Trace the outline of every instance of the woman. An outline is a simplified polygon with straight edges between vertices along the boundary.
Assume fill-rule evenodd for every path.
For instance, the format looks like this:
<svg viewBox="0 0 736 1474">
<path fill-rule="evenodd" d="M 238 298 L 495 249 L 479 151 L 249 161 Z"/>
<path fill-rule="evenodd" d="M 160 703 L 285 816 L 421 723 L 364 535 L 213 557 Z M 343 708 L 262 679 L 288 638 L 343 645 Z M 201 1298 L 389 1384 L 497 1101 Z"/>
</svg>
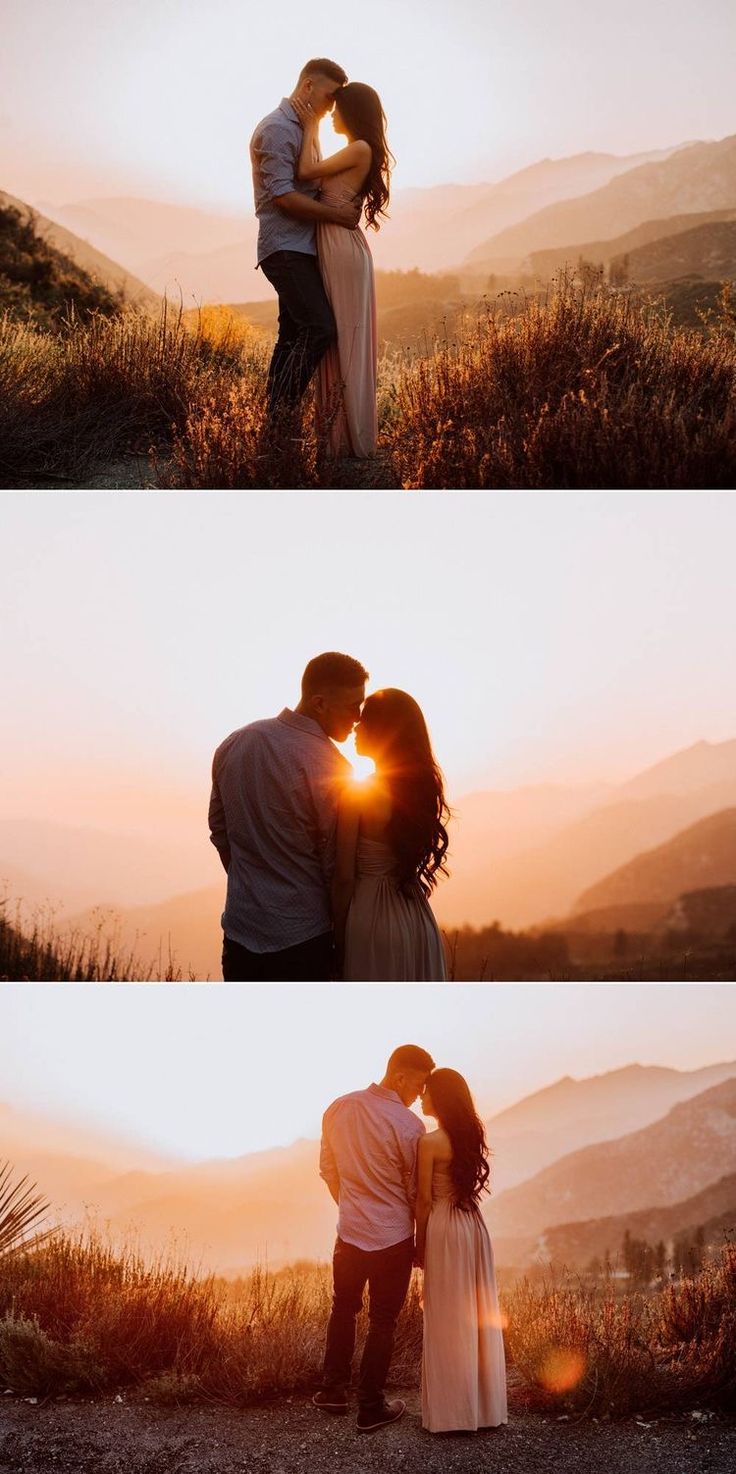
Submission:
<svg viewBox="0 0 736 1474">
<path fill-rule="evenodd" d="M 319 421 L 326 433 L 331 454 L 365 458 L 375 454 L 378 432 L 376 398 L 377 354 L 377 331 L 374 269 L 368 241 L 363 232 L 321 223 L 317 229 L 318 254 L 324 283 L 337 323 L 337 343 L 324 357 L 317 372 L 317 401 Z M 363 83 L 350 83 L 339 91 L 333 113 L 334 130 L 348 139 L 346 146 L 328 159 L 320 160 L 317 136 L 318 122 L 305 103 L 293 100 L 305 133 L 297 176 L 302 180 L 321 180 L 321 202 L 331 205 L 362 197 L 367 225 L 377 231 L 389 200 L 389 183 L 392 158 L 385 138 L 385 117 L 378 93 Z"/>
<path fill-rule="evenodd" d="M 491 1243 L 478 1206 L 489 1179 L 488 1151 L 484 1131 L 465 1078 L 452 1069 L 436 1069 L 429 1077 L 422 1101 L 423 1114 L 436 1118 L 439 1128 L 420 1139 L 418 1151 L 418 1191 L 416 1213 L 417 1259 L 424 1269 L 424 1322 L 422 1376 L 422 1423 L 431 1432 L 467 1431 L 497 1426 L 507 1421 L 505 1357 Z"/>
<path fill-rule="evenodd" d="M 355 736 L 357 752 L 374 760 L 375 774 L 369 781 L 345 785 L 338 813 L 336 862 L 333 889 L 333 907 L 338 957 L 343 959 L 342 977 L 347 981 L 441 981 L 446 979 L 443 941 L 427 899 L 446 867 L 447 835 L 444 822 L 449 813 L 444 796 L 442 776 L 434 758 L 424 717 L 417 703 L 403 691 L 386 688 L 367 698 Z"/>
</svg>

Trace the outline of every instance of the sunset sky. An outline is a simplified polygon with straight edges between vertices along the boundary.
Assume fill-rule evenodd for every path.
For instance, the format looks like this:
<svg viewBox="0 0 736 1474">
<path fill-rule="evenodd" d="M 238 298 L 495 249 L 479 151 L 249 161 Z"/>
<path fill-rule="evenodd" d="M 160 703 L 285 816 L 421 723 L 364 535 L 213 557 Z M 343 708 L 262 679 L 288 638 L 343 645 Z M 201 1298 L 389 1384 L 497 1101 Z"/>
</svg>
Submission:
<svg viewBox="0 0 736 1474">
<path fill-rule="evenodd" d="M 297 702 L 300 673 L 309 657 L 327 648 L 345 649 L 367 665 L 371 689 L 392 684 L 410 691 L 424 708 L 452 797 L 477 789 L 547 781 L 618 780 L 697 740 L 721 741 L 736 736 L 736 690 L 725 674 L 734 668 L 733 577 L 736 500 L 716 494 L 464 494 L 396 495 L 217 494 L 65 495 L 36 493 L 0 499 L 2 672 L 0 815 L 127 829 L 203 823 L 212 750 L 231 729 Z"/>
<path fill-rule="evenodd" d="M 460 1069 L 468 1077 L 483 1113 L 491 1113 L 568 1074 L 580 1078 L 636 1062 L 690 1070 L 735 1057 L 736 988 L 714 985 L 501 985 L 443 987 L 381 986 L 167 986 L 3 985 L 0 990 L 0 1102 L 128 1137 L 184 1159 L 237 1155 L 318 1135 L 323 1108 L 337 1095 L 379 1079 L 389 1053 L 398 1043 L 416 1042 L 429 1049 L 437 1063 Z"/>
<path fill-rule="evenodd" d="M 289 0 L 272 7 L 247 0 L 87 0 L 29 0 L 3 5 L 0 107 L 0 186 L 29 200 L 62 204 L 92 196 L 134 194 L 236 211 L 251 209 L 246 147 L 254 123 L 292 89 L 301 65 L 310 55 L 332 55 L 353 78 L 376 86 L 388 111 L 398 186 L 494 180 L 538 159 L 590 150 L 626 153 L 726 135 L 736 129 L 732 82 L 736 22 L 732 0 L 703 0 L 697 5 L 659 0 L 619 0 L 613 8 L 583 0 L 453 0 L 375 0 L 363 9 L 328 0 L 309 6 Z"/>
</svg>

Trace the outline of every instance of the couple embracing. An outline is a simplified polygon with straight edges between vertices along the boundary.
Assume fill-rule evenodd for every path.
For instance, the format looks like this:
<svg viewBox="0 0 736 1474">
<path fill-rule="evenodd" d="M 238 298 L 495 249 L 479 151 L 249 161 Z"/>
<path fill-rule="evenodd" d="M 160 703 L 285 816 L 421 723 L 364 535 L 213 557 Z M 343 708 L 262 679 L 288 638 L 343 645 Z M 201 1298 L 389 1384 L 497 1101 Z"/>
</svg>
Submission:
<svg viewBox="0 0 736 1474">
<path fill-rule="evenodd" d="M 369 1326 L 359 1372 L 357 1429 L 366 1433 L 396 1422 L 406 1410 L 403 1400 L 387 1401 L 385 1393 L 396 1325 L 416 1263 L 423 1271 L 422 1425 L 431 1432 L 475 1431 L 507 1422 L 505 1359 L 492 1246 L 478 1206 L 489 1179 L 488 1150 L 483 1127 L 465 1079 L 453 1069 L 436 1069 L 429 1053 L 415 1045 L 404 1045 L 392 1052 L 382 1082 L 339 1098 L 325 1111 L 319 1170 L 339 1208 L 338 1234 L 333 1257 L 334 1296 L 327 1334 L 322 1386 L 312 1401 L 323 1413 L 347 1413 L 356 1326 L 366 1284 L 369 1289 Z M 437 1129 L 428 1134 L 410 1107 L 421 1098 L 422 1112 L 437 1121 Z"/>
<path fill-rule="evenodd" d="M 371 457 L 375 452 L 378 432 L 376 399 L 377 329 L 373 259 L 360 220 L 377 231 L 388 203 L 391 157 L 386 140 L 384 112 L 376 90 L 360 82 L 349 83 L 344 69 L 325 57 L 306 62 L 291 94 L 255 128 L 250 147 L 256 215 L 259 221 L 258 266 L 277 292 L 279 305 L 278 336 L 268 375 L 268 410 L 271 425 L 288 434 L 285 417 L 295 410 L 315 374 L 318 429 L 333 456 Z M 318 134 L 320 121 L 331 113 L 335 132 L 345 138 L 344 146 L 327 159 L 321 157 Z"/>
<path fill-rule="evenodd" d="M 310 660 L 303 674 L 299 704 L 275 717 L 251 723 L 230 734 L 214 753 L 209 817 L 210 835 L 227 873 L 227 896 L 223 918 L 223 976 L 226 981 L 445 981 L 444 946 L 428 897 L 446 867 L 448 807 L 422 710 L 408 693 L 388 687 L 366 696 L 367 670 L 351 656 L 329 651 Z M 373 760 L 375 774 L 364 782 L 356 782 L 349 762 L 336 746 L 354 733 L 357 752 Z"/>
</svg>

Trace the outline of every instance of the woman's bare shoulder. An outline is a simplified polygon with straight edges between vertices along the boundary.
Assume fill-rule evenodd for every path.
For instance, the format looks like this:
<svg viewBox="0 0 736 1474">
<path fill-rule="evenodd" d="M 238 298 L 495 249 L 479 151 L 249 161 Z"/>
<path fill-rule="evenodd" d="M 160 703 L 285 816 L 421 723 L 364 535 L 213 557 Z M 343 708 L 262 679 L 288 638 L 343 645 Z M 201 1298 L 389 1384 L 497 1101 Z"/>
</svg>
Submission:
<svg viewBox="0 0 736 1474">
<path fill-rule="evenodd" d="M 419 1142 L 420 1151 L 434 1157 L 443 1157 L 447 1149 L 451 1150 L 449 1139 L 446 1134 L 440 1127 L 433 1131 L 425 1133 Z"/>
</svg>

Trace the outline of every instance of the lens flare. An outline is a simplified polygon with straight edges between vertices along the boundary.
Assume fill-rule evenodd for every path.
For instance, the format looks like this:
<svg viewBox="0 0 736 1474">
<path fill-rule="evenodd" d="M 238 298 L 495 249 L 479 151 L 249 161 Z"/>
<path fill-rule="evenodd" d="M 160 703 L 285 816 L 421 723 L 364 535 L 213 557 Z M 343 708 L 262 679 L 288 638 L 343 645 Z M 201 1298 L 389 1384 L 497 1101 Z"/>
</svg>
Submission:
<svg viewBox="0 0 736 1474">
<path fill-rule="evenodd" d="M 562 1347 L 553 1347 L 548 1349 L 543 1358 L 538 1371 L 538 1380 L 547 1391 L 558 1394 L 571 1391 L 582 1381 L 587 1365 L 585 1357 L 580 1351 Z"/>
</svg>

